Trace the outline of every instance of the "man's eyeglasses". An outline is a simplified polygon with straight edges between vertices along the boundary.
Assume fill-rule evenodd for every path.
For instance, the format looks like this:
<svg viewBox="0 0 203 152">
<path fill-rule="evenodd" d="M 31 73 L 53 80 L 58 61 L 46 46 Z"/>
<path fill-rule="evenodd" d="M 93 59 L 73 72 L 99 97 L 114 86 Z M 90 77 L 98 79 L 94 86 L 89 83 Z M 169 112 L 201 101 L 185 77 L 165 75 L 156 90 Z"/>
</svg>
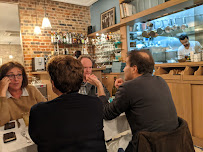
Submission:
<svg viewBox="0 0 203 152">
<path fill-rule="evenodd" d="M 16 76 L 17 79 L 21 79 L 22 78 L 22 74 L 18 74 L 16 75 L 5 75 L 10 79 L 15 79 Z"/>
</svg>

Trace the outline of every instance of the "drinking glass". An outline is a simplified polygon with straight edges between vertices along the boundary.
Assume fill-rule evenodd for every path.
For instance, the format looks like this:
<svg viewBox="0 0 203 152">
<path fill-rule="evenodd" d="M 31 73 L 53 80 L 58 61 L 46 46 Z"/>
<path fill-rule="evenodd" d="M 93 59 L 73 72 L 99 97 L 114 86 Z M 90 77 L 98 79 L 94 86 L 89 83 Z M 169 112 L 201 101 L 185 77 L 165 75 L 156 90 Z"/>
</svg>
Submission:
<svg viewBox="0 0 203 152">
<path fill-rule="evenodd" d="M 82 85 L 78 93 L 85 95 L 87 95 L 86 88 L 84 85 Z"/>
<path fill-rule="evenodd" d="M 26 113 L 22 113 L 22 115 L 25 125 L 28 126 L 29 124 L 29 112 L 24 112 Z"/>
</svg>

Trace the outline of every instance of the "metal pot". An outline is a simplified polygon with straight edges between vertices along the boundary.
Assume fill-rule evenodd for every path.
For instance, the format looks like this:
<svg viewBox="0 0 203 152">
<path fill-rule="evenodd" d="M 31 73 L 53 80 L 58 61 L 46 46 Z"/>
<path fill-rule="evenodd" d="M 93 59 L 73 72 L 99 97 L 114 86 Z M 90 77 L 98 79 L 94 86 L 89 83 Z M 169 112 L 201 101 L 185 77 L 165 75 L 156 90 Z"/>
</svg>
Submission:
<svg viewBox="0 0 203 152">
<path fill-rule="evenodd" d="M 153 24 L 153 30 L 150 31 L 149 34 L 151 37 L 157 37 L 158 36 L 155 25 L 155 21 Z"/>
<path fill-rule="evenodd" d="M 165 30 L 166 33 L 170 33 L 172 29 L 172 27 L 170 23 L 171 20 L 168 20 L 168 25 L 165 29 Z"/>
<path fill-rule="evenodd" d="M 144 23 L 143 22 L 142 27 L 144 31 L 142 32 L 142 36 L 148 38 L 149 38 L 148 30 L 147 25 L 148 24 Z"/>
<path fill-rule="evenodd" d="M 157 33 L 160 35 L 162 35 L 164 32 L 164 25 L 163 20 L 159 21 L 161 22 L 161 26 L 157 29 Z"/>
<path fill-rule="evenodd" d="M 142 32 L 142 36 L 146 38 L 149 38 L 150 36 L 148 32 L 148 30 L 146 30 Z"/>
<path fill-rule="evenodd" d="M 174 24 L 172 28 L 174 30 L 180 30 L 180 26 L 176 24 L 176 18 L 174 18 Z"/>
</svg>

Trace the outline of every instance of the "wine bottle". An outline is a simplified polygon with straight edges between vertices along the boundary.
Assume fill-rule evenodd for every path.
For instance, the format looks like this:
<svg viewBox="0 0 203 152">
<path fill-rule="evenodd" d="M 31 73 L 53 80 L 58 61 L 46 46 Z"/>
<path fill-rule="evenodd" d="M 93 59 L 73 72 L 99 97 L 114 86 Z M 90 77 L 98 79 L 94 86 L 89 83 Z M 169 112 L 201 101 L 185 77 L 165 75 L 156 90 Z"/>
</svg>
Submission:
<svg viewBox="0 0 203 152">
<path fill-rule="evenodd" d="M 114 82 L 112 90 L 112 96 L 115 96 L 117 89 L 115 86 L 116 77 L 114 77 Z"/>
</svg>

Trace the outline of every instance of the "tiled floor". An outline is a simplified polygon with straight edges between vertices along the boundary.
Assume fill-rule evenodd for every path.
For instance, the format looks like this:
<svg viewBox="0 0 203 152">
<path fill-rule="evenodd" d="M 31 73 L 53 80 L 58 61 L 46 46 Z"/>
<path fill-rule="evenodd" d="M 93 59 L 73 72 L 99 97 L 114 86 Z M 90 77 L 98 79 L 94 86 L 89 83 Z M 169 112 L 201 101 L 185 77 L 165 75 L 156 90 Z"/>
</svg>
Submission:
<svg viewBox="0 0 203 152">
<path fill-rule="evenodd" d="M 203 152 L 203 148 L 195 146 L 194 149 L 195 147 L 195 152 Z"/>
</svg>

